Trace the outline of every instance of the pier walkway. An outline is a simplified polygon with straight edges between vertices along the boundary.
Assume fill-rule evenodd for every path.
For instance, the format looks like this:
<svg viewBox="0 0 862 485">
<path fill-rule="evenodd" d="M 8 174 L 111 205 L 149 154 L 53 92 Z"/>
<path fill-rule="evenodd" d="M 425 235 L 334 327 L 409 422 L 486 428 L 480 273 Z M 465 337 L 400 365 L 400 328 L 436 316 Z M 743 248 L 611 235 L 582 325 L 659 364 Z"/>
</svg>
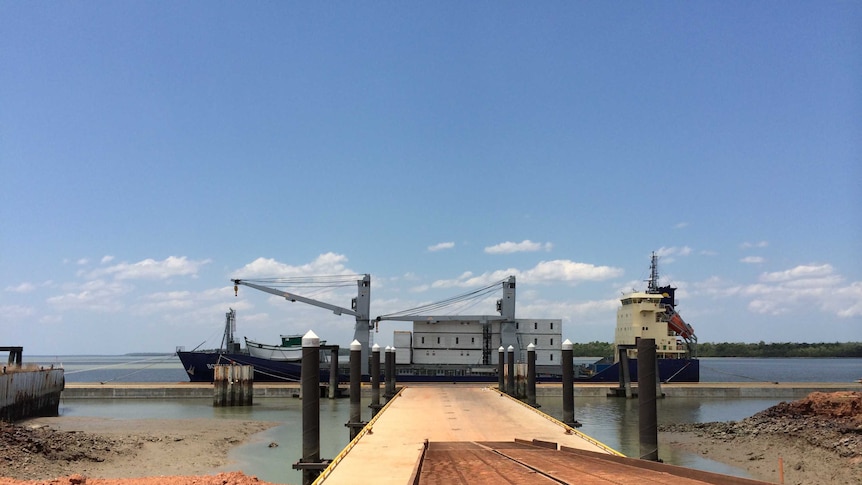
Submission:
<svg viewBox="0 0 862 485">
<path fill-rule="evenodd" d="M 342 460 L 334 466 L 324 484 L 345 484 L 366 483 L 403 485 L 409 482 L 424 448 L 426 440 L 433 442 L 452 442 L 456 441 L 479 442 L 512 441 L 516 438 L 531 440 L 536 439 L 559 443 L 578 449 L 619 455 L 615 451 L 577 432 L 567 433 L 567 429 L 525 405 L 489 388 L 465 385 L 413 386 L 405 388 L 345 454 Z"/>
<path fill-rule="evenodd" d="M 487 387 L 464 385 L 414 385 L 403 389 L 332 462 L 315 483 L 329 485 L 366 483 L 383 484 L 484 484 L 499 483 L 522 484 L 616 484 L 673 483 L 683 485 L 710 484 L 748 485 L 762 482 L 625 457 L 618 452 L 518 401 Z"/>
</svg>

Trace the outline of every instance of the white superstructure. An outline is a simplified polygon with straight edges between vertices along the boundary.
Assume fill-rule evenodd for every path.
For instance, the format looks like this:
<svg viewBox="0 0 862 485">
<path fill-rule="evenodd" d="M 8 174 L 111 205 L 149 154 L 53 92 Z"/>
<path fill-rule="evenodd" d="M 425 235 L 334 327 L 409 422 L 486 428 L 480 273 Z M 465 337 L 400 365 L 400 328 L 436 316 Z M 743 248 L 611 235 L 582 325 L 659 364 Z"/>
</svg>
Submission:
<svg viewBox="0 0 862 485">
<path fill-rule="evenodd" d="M 678 339 L 677 334 L 669 328 L 667 321 L 668 316 L 662 303 L 663 295 L 640 292 L 634 292 L 624 295 L 621 299 L 621 305 L 617 312 L 617 320 L 615 332 L 615 348 L 622 346 L 635 346 L 638 338 L 651 338 L 656 340 L 658 358 L 680 358 L 685 356 L 686 348 L 682 341 Z M 636 349 L 628 349 L 629 357 L 636 358 L 637 354 Z M 619 353 L 615 353 L 615 361 L 619 361 Z"/>
<path fill-rule="evenodd" d="M 650 277 L 648 281 L 648 288 L 646 292 L 634 292 L 626 294 L 621 298 L 621 305 L 617 312 L 617 320 L 615 332 L 615 349 L 626 349 L 629 358 L 637 358 L 636 344 L 639 338 L 655 339 L 657 359 L 674 359 L 691 357 L 697 341 L 693 328 L 685 322 L 676 311 L 675 288 L 671 286 L 658 287 L 658 257 L 654 252 L 651 257 Z M 620 360 L 620 351 L 615 351 L 615 362 Z"/>
<path fill-rule="evenodd" d="M 412 344 L 412 363 L 426 365 L 444 364 L 483 365 L 483 348 L 493 349 L 489 364 L 497 364 L 497 350 L 501 345 L 501 322 L 490 322 L 486 324 L 475 320 L 443 321 L 439 322 L 413 321 Z M 515 319 L 515 332 L 520 351 L 516 358 L 518 362 L 526 363 L 526 347 L 532 343 L 536 348 L 536 365 L 558 365 L 560 360 L 561 330 L 561 319 Z M 405 342 L 404 331 L 398 331 L 395 338 Z M 487 347 L 483 339 L 488 339 Z M 488 331 L 484 330 L 487 324 Z M 408 363 L 403 361 L 397 363 Z"/>
</svg>

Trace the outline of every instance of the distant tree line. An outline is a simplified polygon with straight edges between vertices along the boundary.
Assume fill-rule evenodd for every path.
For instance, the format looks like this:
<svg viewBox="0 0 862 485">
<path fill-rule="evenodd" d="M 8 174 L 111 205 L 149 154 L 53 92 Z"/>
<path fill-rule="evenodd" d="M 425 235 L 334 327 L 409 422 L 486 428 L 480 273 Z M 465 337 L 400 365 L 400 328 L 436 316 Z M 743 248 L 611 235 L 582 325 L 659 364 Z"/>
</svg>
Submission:
<svg viewBox="0 0 862 485">
<path fill-rule="evenodd" d="M 697 356 L 702 357 L 862 357 L 862 342 L 808 343 L 766 343 L 762 341 L 757 343 L 700 343 L 697 347 Z M 614 351 L 612 343 L 594 341 L 594 342 L 573 344 L 573 356 L 578 357 L 597 357 L 612 356 Z"/>
<path fill-rule="evenodd" d="M 761 341 L 757 343 L 704 343 L 698 345 L 697 354 L 702 357 L 862 357 L 862 342 L 808 343 L 766 343 Z"/>
</svg>

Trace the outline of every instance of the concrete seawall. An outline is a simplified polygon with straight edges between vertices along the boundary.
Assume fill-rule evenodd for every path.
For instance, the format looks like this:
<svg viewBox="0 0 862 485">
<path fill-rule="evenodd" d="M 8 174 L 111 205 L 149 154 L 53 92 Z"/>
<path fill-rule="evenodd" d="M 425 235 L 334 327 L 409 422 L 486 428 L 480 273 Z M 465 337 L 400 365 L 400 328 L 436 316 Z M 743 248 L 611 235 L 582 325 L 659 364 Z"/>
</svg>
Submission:
<svg viewBox="0 0 862 485">
<path fill-rule="evenodd" d="M 64 385 L 64 369 L 23 369 L 10 367 L 4 369 L 0 377 L 0 419 L 7 421 L 12 421 L 35 416 L 53 416 L 58 414 L 59 404 Z"/>
<path fill-rule="evenodd" d="M 662 390 L 668 398 L 680 397 L 721 398 L 762 398 L 797 399 L 815 391 L 828 392 L 846 390 L 857 391 L 862 390 L 862 384 L 852 383 L 793 382 L 795 383 L 683 383 L 662 385 Z M 67 383 L 62 393 L 62 399 L 171 399 L 204 398 L 213 399 L 213 385 L 208 383 Z M 299 396 L 299 385 L 295 383 L 254 383 L 254 399 L 265 398 L 290 398 Z M 609 383 L 595 384 L 576 384 L 574 388 L 575 397 L 606 397 L 608 390 L 615 385 Z M 539 384 L 537 388 L 537 396 L 544 397 L 562 396 L 562 387 L 558 384 Z M 446 386 L 459 387 L 488 387 L 492 384 L 448 384 L 436 383 L 434 387 Z M 363 385 L 362 390 L 363 397 L 370 397 L 371 390 L 369 385 Z M 346 383 L 340 385 L 341 395 L 348 395 L 348 387 Z M 429 386 L 430 384 L 407 383 L 411 387 Z"/>
</svg>

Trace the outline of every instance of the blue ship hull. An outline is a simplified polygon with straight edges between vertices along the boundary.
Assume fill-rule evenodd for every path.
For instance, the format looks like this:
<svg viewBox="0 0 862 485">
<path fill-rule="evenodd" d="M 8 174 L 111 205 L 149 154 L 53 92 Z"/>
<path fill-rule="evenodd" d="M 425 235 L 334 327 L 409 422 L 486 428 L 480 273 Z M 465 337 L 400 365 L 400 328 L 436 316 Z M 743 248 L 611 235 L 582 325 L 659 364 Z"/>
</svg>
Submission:
<svg viewBox="0 0 862 485">
<path fill-rule="evenodd" d="M 658 359 L 659 375 L 660 382 L 699 382 L 700 378 L 699 365 L 699 359 Z M 619 382 L 620 372 L 620 367 L 618 363 L 607 365 L 595 364 L 589 366 L 594 373 L 576 380 L 580 381 L 599 382 Z M 629 359 L 629 371 L 632 382 L 636 382 L 638 374 L 638 364 L 637 359 Z"/>
<path fill-rule="evenodd" d="M 213 382 L 213 365 L 232 363 L 254 366 L 254 380 L 260 382 L 282 382 L 299 381 L 301 376 L 301 366 L 299 362 L 276 361 L 253 357 L 242 353 L 196 352 L 182 352 L 176 352 L 192 382 Z M 497 383 L 498 378 L 495 372 L 471 373 L 467 368 L 423 368 L 416 366 L 399 366 L 396 372 L 396 381 L 401 382 L 478 382 Z M 659 377 L 662 382 L 699 382 L 699 361 L 695 359 L 659 359 Z M 619 382 L 619 364 L 592 364 L 589 368 L 590 374 L 581 373 L 574 379 L 579 382 Z M 561 376 L 555 373 L 540 373 L 536 379 L 541 382 L 560 382 Z M 320 382 L 329 382 L 329 364 L 320 364 Z M 637 358 L 629 361 L 631 379 L 634 383 L 637 379 Z M 344 382 L 349 381 L 349 375 L 343 368 L 339 373 L 339 381 Z M 368 380 L 368 376 L 364 376 L 364 380 Z"/>
</svg>

